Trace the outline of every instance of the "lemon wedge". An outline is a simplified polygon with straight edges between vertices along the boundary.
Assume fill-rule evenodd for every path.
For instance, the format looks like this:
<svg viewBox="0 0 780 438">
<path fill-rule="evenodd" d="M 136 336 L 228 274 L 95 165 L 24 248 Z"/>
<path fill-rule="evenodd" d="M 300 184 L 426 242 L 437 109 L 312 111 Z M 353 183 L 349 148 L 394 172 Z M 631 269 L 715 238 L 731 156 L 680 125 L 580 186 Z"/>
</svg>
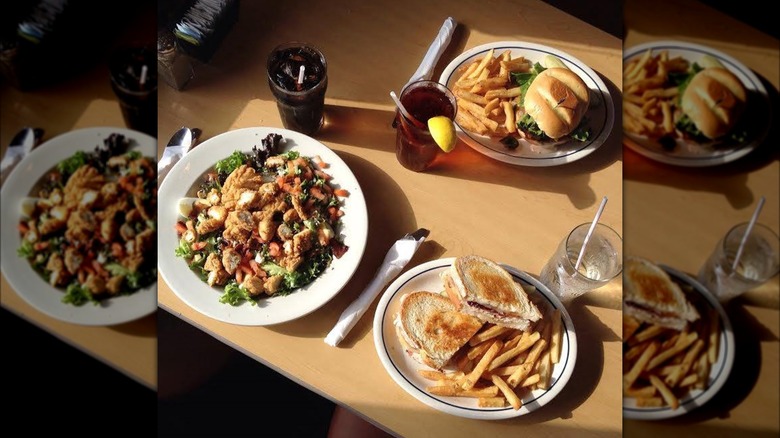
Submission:
<svg viewBox="0 0 780 438">
<path fill-rule="evenodd" d="M 445 116 L 434 116 L 427 121 L 428 128 L 434 140 L 441 149 L 445 152 L 450 152 L 455 147 L 457 140 L 454 123 L 451 119 Z"/>
</svg>

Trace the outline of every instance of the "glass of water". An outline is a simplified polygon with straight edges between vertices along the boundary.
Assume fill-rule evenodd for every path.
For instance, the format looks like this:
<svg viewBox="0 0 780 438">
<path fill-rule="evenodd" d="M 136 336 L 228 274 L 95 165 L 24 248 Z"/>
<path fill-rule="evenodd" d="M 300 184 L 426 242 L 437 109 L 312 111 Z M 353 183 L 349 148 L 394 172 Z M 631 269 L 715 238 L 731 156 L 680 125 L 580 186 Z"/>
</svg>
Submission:
<svg viewBox="0 0 780 438">
<path fill-rule="evenodd" d="M 701 268 L 698 275 L 698 280 L 721 301 L 725 302 L 743 293 L 760 286 L 779 273 L 779 246 L 780 239 L 776 233 L 766 226 L 759 223 L 755 223 L 745 242 L 737 264 L 733 265 L 749 223 L 742 223 L 735 226 L 720 240 L 707 260 Z"/>
<path fill-rule="evenodd" d="M 616 231 L 605 224 L 597 223 L 588 241 L 579 266 L 575 268 L 583 243 L 592 223 L 584 223 L 574 228 L 561 242 L 555 252 L 541 271 L 540 279 L 562 302 L 566 303 L 588 291 L 598 288 L 606 284 L 622 272 L 622 239 Z"/>
</svg>

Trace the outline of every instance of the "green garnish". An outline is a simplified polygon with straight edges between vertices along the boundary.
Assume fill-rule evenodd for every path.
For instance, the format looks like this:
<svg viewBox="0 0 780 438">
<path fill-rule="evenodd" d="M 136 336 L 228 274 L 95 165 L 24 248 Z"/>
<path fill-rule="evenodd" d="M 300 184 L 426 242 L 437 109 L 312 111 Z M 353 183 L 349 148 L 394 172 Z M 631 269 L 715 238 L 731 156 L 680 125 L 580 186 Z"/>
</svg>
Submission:
<svg viewBox="0 0 780 438">
<path fill-rule="evenodd" d="M 247 161 L 247 156 L 243 153 L 239 151 L 234 151 L 230 156 L 224 159 L 217 162 L 215 166 L 215 170 L 220 174 L 229 174 L 242 165 Z"/>
</svg>

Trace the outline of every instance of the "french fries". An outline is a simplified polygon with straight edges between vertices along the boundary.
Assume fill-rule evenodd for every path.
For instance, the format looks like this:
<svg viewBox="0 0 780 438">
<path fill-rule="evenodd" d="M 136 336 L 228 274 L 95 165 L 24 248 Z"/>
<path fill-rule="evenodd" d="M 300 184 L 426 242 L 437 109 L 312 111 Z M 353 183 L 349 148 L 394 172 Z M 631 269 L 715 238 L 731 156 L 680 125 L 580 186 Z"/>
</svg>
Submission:
<svg viewBox="0 0 780 438">
<path fill-rule="evenodd" d="M 522 398 L 535 389 L 547 389 L 551 385 L 554 368 L 561 358 L 561 345 L 563 341 L 563 325 L 560 311 L 537 303 L 543 315 L 542 320 L 526 332 L 489 323 L 476 333 L 452 361 L 453 370 L 418 369 L 419 375 L 432 383 L 425 388 L 431 395 L 475 398 L 479 407 L 501 407 L 510 406 L 514 409 L 520 409 L 522 405 Z"/>
<path fill-rule="evenodd" d="M 643 322 L 623 339 L 623 357 L 625 374 L 623 384 L 623 397 L 634 398 L 638 407 L 658 407 L 667 406 L 676 410 L 682 401 L 691 390 L 697 389 L 704 390 L 709 384 L 710 369 L 718 355 L 720 332 L 720 320 L 718 312 L 714 309 L 703 309 L 700 303 L 699 308 L 700 318 L 692 323 L 683 331 L 678 331 Z M 694 305 L 703 300 L 692 293 L 687 295 Z"/>
<path fill-rule="evenodd" d="M 630 61 L 624 66 L 623 101 L 623 126 L 625 131 L 655 139 L 667 136 L 676 137 L 675 121 L 679 117 L 679 88 L 670 79 L 672 75 L 688 72 L 690 64 L 688 60 L 681 57 L 669 58 L 669 53 L 665 50 L 655 53 L 650 48 L 639 57 Z"/>
<path fill-rule="evenodd" d="M 462 74 L 454 83 L 452 87 L 458 106 L 456 121 L 463 129 L 482 135 L 504 138 L 508 135 L 518 135 L 516 122 L 523 114 L 518 115 L 518 104 L 523 90 L 512 81 L 511 73 L 528 72 L 533 64 L 523 57 L 512 58 L 509 51 L 497 54 L 491 49 L 483 56 L 464 66 Z"/>
</svg>

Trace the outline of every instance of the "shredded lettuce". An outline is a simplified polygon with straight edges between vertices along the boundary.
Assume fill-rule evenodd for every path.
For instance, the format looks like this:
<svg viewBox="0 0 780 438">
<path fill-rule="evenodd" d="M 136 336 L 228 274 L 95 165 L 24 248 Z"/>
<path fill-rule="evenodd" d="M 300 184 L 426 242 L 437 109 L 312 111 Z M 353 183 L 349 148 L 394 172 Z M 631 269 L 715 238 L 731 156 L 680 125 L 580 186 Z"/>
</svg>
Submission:
<svg viewBox="0 0 780 438">
<path fill-rule="evenodd" d="M 255 300 L 251 296 L 246 289 L 239 285 L 235 281 L 231 281 L 224 287 L 224 293 L 220 297 L 219 301 L 225 304 L 229 304 L 236 307 L 246 301 L 250 302 L 253 306 L 257 304 Z"/>
<path fill-rule="evenodd" d="M 92 295 L 87 288 L 76 283 L 71 283 L 66 289 L 65 294 L 61 301 L 66 304 L 71 304 L 75 306 L 81 306 L 89 302 L 93 302 L 94 306 L 100 304 Z"/>
</svg>

